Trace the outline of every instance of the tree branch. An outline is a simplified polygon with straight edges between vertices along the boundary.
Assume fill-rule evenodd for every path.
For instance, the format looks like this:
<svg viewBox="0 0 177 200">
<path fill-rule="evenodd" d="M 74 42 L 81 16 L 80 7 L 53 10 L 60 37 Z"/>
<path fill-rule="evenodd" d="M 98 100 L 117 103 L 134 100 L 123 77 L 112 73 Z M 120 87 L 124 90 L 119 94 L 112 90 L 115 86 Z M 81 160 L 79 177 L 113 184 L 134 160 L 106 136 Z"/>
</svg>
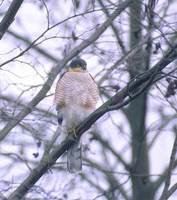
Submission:
<svg viewBox="0 0 177 200">
<path fill-rule="evenodd" d="M 175 183 L 168 191 L 166 196 L 167 196 L 168 199 L 177 189 L 177 183 Z"/>
<path fill-rule="evenodd" d="M 133 0 L 127 0 L 117 6 L 117 8 L 103 24 L 86 40 L 82 42 L 79 46 L 75 48 L 63 59 L 59 61 L 59 64 L 52 68 L 50 72 L 49 73 L 47 81 L 44 84 L 44 85 L 35 97 L 29 102 L 28 107 L 24 108 L 19 114 L 18 113 L 14 120 L 10 121 L 7 125 L 6 123 L 5 127 L 1 130 L 0 135 L 0 141 L 4 139 L 13 128 L 25 117 L 30 113 L 31 113 L 34 107 L 44 98 L 46 94 L 50 89 L 56 77 L 60 71 L 67 63 L 69 61 L 74 57 L 80 53 L 80 52 L 86 48 L 91 44 L 98 39 L 101 34 L 109 27 L 111 23 L 117 16 L 121 14 L 123 10 L 127 8 L 128 6 L 132 1 Z"/>
<path fill-rule="evenodd" d="M 172 151 L 170 159 L 169 167 L 167 173 L 165 184 L 162 194 L 159 200 L 167 200 L 169 197 L 168 189 L 170 185 L 171 179 L 172 170 L 173 170 L 175 162 L 175 157 L 177 150 L 177 132 L 176 130 L 176 135 L 175 140 L 174 142 Z"/>
<path fill-rule="evenodd" d="M 112 21 L 111 25 L 110 25 L 114 33 L 118 43 L 120 46 L 123 53 L 124 54 L 126 54 L 126 49 L 124 45 L 122 40 L 119 35 L 118 29 L 114 24 Z M 108 10 L 107 10 L 105 5 L 104 4 L 102 0 L 98 0 L 98 1 L 100 5 L 103 9 L 103 11 L 108 18 L 109 18 L 110 15 L 109 14 Z"/>
<path fill-rule="evenodd" d="M 35 45 L 34 45 L 30 48 L 32 48 L 42 55 L 49 59 L 53 62 L 57 63 L 58 62 L 58 58 L 54 56 L 48 52 L 41 48 Z M 29 46 L 32 44 L 32 41 L 31 41 L 27 38 L 13 31 L 9 30 L 8 29 L 7 33 L 19 40 L 23 41 L 23 42 Z"/>
<path fill-rule="evenodd" d="M 84 159 L 84 161 L 86 161 L 88 163 L 97 170 L 103 173 L 107 178 L 110 186 L 113 191 L 116 190 L 118 190 L 124 198 L 124 200 L 129 200 L 130 198 L 123 187 L 122 188 L 122 184 L 113 176 L 113 174 L 108 171 L 102 166 L 93 161 L 92 161 L 88 159 Z M 106 195 L 104 194 L 111 192 L 110 189 L 108 191 L 104 191 L 100 194 Z M 96 199 L 95 197 L 94 199 Z"/>
<path fill-rule="evenodd" d="M 110 150 L 108 151 L 112 151 L 111 152 L 117 159 L 125 168 L 126 170 L 130 172 L 130 167 L 128 163 L 126 163 L 126 162 L 122 157 L 122 156 L 115 151 L 111 146 L 108 141 L 104 139 L 104 138 L 99 135 L 101 134 L 93 133 L 93 136 L 101 142 L 105 149 L 106 148 Z"/>
<path fill-rule="evenodd" d="M 168 165 L 166 169 L 165 167 L 165 170 L 160 174 L 163 174 L 163 176 L 160 176 L 156 181 L 152 182 L 152 183 L 154 190 L 156 190 L 164 183 L 168 169 Z M 174 170 L 177 165 L 177 159 L 174 164 Z"/>
<path fill-rule="evenodd" d="M 4 35 L 8 28 L 11 24 L 13 22 L 14 18 L 18 11 L 20 7 L 23 2 L 23 0 L 13 0 L 13 1 L 9 7 L 9 8 L 6 13 L 4 17 L 0 23 L 0 39 L 2 39 L 3 35 Z"/>
<path fill-rule="evenodd" d="M 76 139 L 79 139 L 84 132 L 90 128 L 93 123 L 107 112 L 113 110 L 117 110 L 126 105 L 131 101 L 133 100 L 132 98 L 128 98 L 129 96 L 129 92 L 133 93 L 135 91 L 140 88 L 142 84 L 147 82 L 151 79 L 155 71 L 158 74 L 159 71 L 163 69 L 170 63 L 177 58 L 177 50 L 176 52 L 177 45 L 175 45 L 175 47 L 168 52 L 156 65 L 149 70 L 139 76 L 136 80 L 134 78 L 134 82 L 130 81 L 129 86 L 124 88 L 119 92 L 117 93 L 101 106 L 86 119 L 78 126 L 76 127 L 75 132 L 75 134 L 79 137 L 77 138 L 73 138 L 72 134 L 68 134 L 68 136 L 60 145 L 56 146 L 46 159 L 43 159 L 38 166 L 34 169 L 32 171 L 30 174 L 16 190 L 9 196 L 8 200 L 20 200 L 29 190 L 40 178 L 55 162 L 58 158 L 76 142 Z M 139 96 L 142 93 L 138 93 Z M 149 82 L 152 84 L 152 81 Z"/>
</svg>

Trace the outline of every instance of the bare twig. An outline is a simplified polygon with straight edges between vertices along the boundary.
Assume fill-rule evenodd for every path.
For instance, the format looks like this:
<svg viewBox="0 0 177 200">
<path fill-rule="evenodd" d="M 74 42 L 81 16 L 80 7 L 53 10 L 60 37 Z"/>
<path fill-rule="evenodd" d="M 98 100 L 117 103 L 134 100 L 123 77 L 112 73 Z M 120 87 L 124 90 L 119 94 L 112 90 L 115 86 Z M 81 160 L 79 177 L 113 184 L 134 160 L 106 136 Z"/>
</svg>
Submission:
<svg viewBox="0 0 177 200">
<path fill-rule="evenodd" d="M 56 63 L 58 62 L 58 58 L 53 55 L 50 53 L 39 47 L 40 46 L 33 45 L 31 48 L 35 50 L 42 55 L 47 58 Z M 13 31 L 9 30 L 8 29 L 7 33 L 19 40 L 23 41 L 23 42 L 29 46 L 30 44 L 31 46 L 32 41 L 31 41 L 26 37 L 19 34 Z"/>
<path fill-rule="evenodd" d="M 50 25 L 50 16 L 48 8 L 44 0 L 41 0 L 43 4 L 46 11 L 47 19 L 47 29 L 49 29 Z"/>
<path fill-rule="evenodd" d="M 129 163 L 128 165 L 124 159 L 123 159 L 121 155 L 116 152 L 111 146 L 107 140 L 106 140 L 98 134 L 96 133 L 92 133 L 94 134 L 94 138 L 95 137 L 102 143 L 104 147 L 109 149 L 109 152 L 110 150 L 112 154 L 117 158 L 119 162 L 121 162 L 123 166 L 124 166 L 127 171 L 130 171 L 130 168 Z"/>
<path fill-rule="evenodd" d="M 28 46 L 22 51 L 15 56 L 6 61 L 4 61 L 4 62 L 0 64 L 0 68 L 4 67 L 3 66 L 8 64 L 9 63 L 22 56 L 32 48 L 33 48 L 37 45 L 41 43 L 39 43 L 37 44 L 38 41 L 45 36 L 45 35 L 48 31 L 53 29 L 60 25 L 61 24 L 76 17 L 82 16 L 86 14 L 92 13 L 94 11 L 87 11 L 89 12 L 82 13 L 75 15 L 72 16 L 67 18 L 68 19 L 65 19 L 49 27 L 38 36 L 35 40 L 28 44 L 30 45 Z M 128 2 L 128 5 L 131 1 L 131 0 L 127 0 L 127 2 L 125 2 L 124 1 L 125 7 Z M 110 22 L 110 19 L 109 18 L 107 21 L 109 24 L 113 20 L 112 18 Z M 122 7 L 123 6 L 124 8 L 124 5 L 121 6 L 119 8 L 121 11 Z M 59 58 L 57 61 L 60 62 Z M 106 26 L 106 29 L 108 26 L 110 25 Z M 84 42 L 88 42 L 87 40 Z M 94 35 L 94 34 L 95 33 L 91 34 Z M 126 7 L 123 9 L 124 10 Z M 96 10 L 99 11 L 101 10 Z M 114 14 L 116 13 L 115 11 Z M 117 12 L 117 9 L 116 10 Z M 113 16 L 113 13 L 112 14 Z M 101 26 L 100 27 L 101 29 Z"/>
<path fill-rule="evenodd" d="M 93 199 L 97 199 L 98 197 L 105 196 L 111 192 L 115 192 L 113 191 L 118 190 L 122 196 L 123 196 L 124 200 L 129 200 L 130 198 L 122 186 L 125 183 L 129 180 L 130 176 L 130 174 L 126 177 L 126 181 L 122 183 L 118 182 L 120 181 L 116 179 L 115 178 L 112 173 L 111 173 L 108 171 L 102 166 L 101 166 L 95 162 L 88 159 L 84 159 L 84 161 L 85 161 L 90 164 L 90 165 L 94 167 L 94 169 L 98 170 L 98 171 L 103 173 L 108 179 L 111 179 L 111 182 L 110 186 L 111 188 L 106 191 L 100 192 L 102 193 Z"/>
<path fill-rule="evenodd" d="M 176 133 L 175 141 L 174 142 L 172 151 L 170 159 L 169 167 L 167 173 L 166 179 L 165 181 L 165 185 L 161 196 L 159 200 L 167 200 L 169 197 L 168 189 L 170 185 L 171 179 L 172 169 L 173 171 L 175 161 L 175 157 L 177 150 L 177 131 L 175 131 Z"/>
<path fill-rule="evenodd" d="M 116 190 L 121 187 L 121 186 L 125 184 L 129 181 L 130 177 L 127 178 L 127 179 L 118 185 L 116 185 L 109 190 L 104 192 L 103 193 L 98 195 L 91 200 L 95 200 L 101 198 L 99 197 L 105 196 L 105 195 L 110 193 Z M 128 200 L 128 197 L 127 198 Z"/>
<path fill-rule="evenodd" d="M 115 23 L 111 23 L 111 27 L 114 33 L 118 43 L 120 46 L 123 53 L 124 54 L 126 54 L 126 49 L 121 38 L 120 39 L 118 28 L 113 24 Z M 109 15 L 110 15 L 106 7 L 103 2 L 105 1 L 99 0 L 98 1 L 99 3 L 101 7 L 102 7 L 105 14 L 109 19 Z"/>
</svg>

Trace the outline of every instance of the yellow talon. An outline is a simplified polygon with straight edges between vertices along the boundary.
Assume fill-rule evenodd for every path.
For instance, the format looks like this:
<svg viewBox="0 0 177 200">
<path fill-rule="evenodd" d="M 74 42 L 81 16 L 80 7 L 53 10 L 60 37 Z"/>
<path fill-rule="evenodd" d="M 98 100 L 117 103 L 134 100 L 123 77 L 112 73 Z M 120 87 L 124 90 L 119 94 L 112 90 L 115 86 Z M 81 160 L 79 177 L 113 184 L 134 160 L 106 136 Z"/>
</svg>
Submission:
<svg viewBox="0 0 177 200">
<path fill-rule="evenodd" d="M 70 128 L 69 131 L 69 133 L 73 134 L 75 139 L 76 138 L 77 138 L 76 132 L 75 128 Z"/>
</svg>

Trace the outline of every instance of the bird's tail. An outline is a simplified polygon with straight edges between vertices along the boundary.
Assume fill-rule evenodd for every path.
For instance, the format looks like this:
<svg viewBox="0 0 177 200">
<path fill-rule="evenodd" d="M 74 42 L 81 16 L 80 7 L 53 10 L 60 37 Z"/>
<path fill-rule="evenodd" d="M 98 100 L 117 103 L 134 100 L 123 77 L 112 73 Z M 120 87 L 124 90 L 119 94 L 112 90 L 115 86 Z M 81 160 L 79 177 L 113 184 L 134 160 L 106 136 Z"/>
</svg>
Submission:
<svg viewBox="0 0 177 200">
<path fill-rule="evenodd" d="M 76 143 L 68 150 L 67 155 L 67 166 L 68 170 L 70 173 L 74 173 L 82 170 L 82 145 L 81 141 L 79 141 Z"/>
</svg>

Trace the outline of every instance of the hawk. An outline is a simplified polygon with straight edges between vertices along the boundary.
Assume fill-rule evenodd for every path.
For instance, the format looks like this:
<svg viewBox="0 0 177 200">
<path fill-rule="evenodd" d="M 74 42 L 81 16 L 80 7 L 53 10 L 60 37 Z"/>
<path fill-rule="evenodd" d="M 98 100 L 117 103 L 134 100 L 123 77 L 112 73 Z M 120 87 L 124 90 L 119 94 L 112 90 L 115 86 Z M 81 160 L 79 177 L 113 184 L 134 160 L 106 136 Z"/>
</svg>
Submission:
<svg viewBox="0 0 177 200">
<path fill-rule="evenodd" d="M 58 114 L 58 123 L 64 127 L 64 134 L 68 133 L 72 129 L 73 129 L 91 113 L 95 110 L 97 102 L 99 99 L 99 91 L 97 85 L 92 77 L 87 70 L 87 64 L 85 60 L 79 58 L 72 60 L 69 66 L 69 69 L 62 77 L 58 82 L 56 88 L 54 100 Z M 82 168 L 81 145 L 81 141 L 77 141 L 67 152 L 67 167 L 69 172 L 76 172 L 81 170 Z"/>
</svg>

